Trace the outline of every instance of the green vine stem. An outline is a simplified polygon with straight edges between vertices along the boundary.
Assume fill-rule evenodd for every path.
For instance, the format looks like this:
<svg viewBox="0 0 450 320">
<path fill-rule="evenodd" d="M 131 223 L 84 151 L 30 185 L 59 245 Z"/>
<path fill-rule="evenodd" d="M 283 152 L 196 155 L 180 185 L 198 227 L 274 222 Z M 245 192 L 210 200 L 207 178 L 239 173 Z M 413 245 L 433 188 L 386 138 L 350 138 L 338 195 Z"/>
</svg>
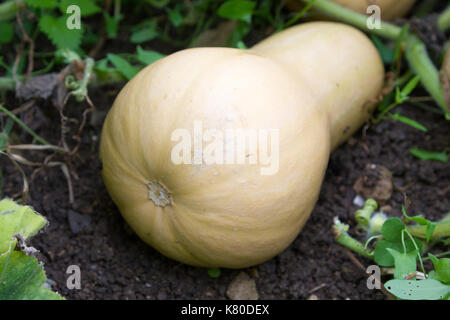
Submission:
<svg viewBox="0 0 450 320">
<path fill-rule="evenodd" d="M 87 95 L 87 87 L 92 74 L 93 69 L 94 65 L 94 61 L 93 59 L 88 57 L 85 61 L 85 67 L 83 79 L 81 81 L 78 88 L 70 93 L 74 95 L 79 102 L 83 100 Z"/>
<path fill-rule="evenodd" d="M 440 80 L 439 72 L 430 59 L 427 53 L 424 43 L 417 37 L 413 35 L 409 35 L 406 39 L 406 57 L 413 72 L 418 75 L 422 84 L 430 94 L 438 105 L 442 108 L 445 113 L 445 118 L 450 121 L 450 113 L 446 105 Z"/>
<path fill-rule="evenodd" d="M 333 18 L 353 25 L 367 32 L 387 38 L 392 39 L 396 39 L 400 36 L 401 28 L 397 26 L 387 22 L 381 21 L 380 28 L 369 29 L 367 25 L 367 21 L 368 17 L 364 15 L 327 0 L 300 0 L 306 3 L 312 5 L 312 7 Z"/>
<path fill-rule="evenodd" d="M 446 120 L 450 120 L 450 113 L 444 99 L 442 88 L 439 78 L 439 72 L 429 57 L 424 44 L 419 38 L 411 34 L 406 37 L 406 57 L 413 72 L 420 77 L 420 81 L 424 87 L 443 110 L 445 113 Z M 379 28 L 369 29 L 367 25 L 367 16 L 358 13 L 326 0 L 300 0 L 305 3 L 310 4 L 316 9 L 333 18 L 355 26 L 364 31 L 370 33 L 393 40 L 397 40 L 401 33 L 401 28 L 390 23 L 382 21 Z M 440 27 L 445 27 L 449 13 L 444 12 L 439 19 L 440 23 Z"/>
<path fill-rule="evenodd" d="M 0 106 L 0 111 L 4 112 L 7 116 L 11 118 L 20 126 L 31 135 L 38 141 L 43 144 L 46 145 L 52 145 L 52 144 L 48 142 L 48 141 L 41 137 L 31 129 L 18 118 L 11 112 L 7 109 L 1 105 Z"/>
<path fill-rule="evenodd" d="M 373 259 L 374 253 L 368 249 L 360 242 L 355 239 L 348 234 L 349 225 L 342 223 L 336 216 L 334 219 L 334 225 L 332 226 L 333 234 L 334 232 L 336 242 L 345 247 L 365 257 Z"/>
<path fill-rule="evenodd" d="M 446 31 L 450 26 L 450 5 L 444 12 L 440 14 L 437 20 L 437 24 L 439 29 L 442 31 Z"/>
<path fill-rule="evenodd" d="M 432 239 L 450 237 L 450 219 L 445 219 L 435 224 L 436 225 L 434 231 L 433 229 Z M 409 225 L 411 226 L 407 226 L 407 230 L 411 233 L 411 235 L 418 238 L 425 239 L 426 237 L 427 230 L 427 226 L 423 225 Z"/>
</svg>

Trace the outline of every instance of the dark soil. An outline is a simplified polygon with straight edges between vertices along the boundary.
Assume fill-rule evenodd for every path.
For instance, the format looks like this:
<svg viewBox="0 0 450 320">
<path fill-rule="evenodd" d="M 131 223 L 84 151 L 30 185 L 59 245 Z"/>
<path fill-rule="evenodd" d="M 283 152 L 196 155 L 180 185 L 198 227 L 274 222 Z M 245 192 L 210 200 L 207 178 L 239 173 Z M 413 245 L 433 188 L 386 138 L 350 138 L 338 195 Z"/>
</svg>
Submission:
<svg viewBox="0 0 450 320">
<path fill-rule="evenodd" d="M 110 107 L 118 88 L 108 87 L 90 92 L 98 110 L 93 121 L 84 131 L 80 150 L 71 162 L 78 179 L 72 179 L 75 202 L 70 206 L 66 178 L 57 167 L 43 169 L 32 182 L 28 203 L 49 219 L 49 227 L 30 242 L 39 250 L 49 278 L 55 281 L 54 288 L 69 299 L 225 299 L 227 287 L 240 270 L 222 270 L 220 277 L 211 279 L 206 269 L 190 267 L 166 258 L 137 238 L 126 224 L 108 195 L 101 178 L 98 156 L 98 140 L 105 111 Z M 352 203 L 356 193 L 352 187 L 357 178 L 364 174 L 364 168 L 370 163 L 384 166 L 393 172 L 394 189 L 391 199 L 385 203 L 393 209 L 388 214 L 399 216 L 405 196 L 411 201 L 410 214 L 424 214 L 428 218 L 437 220 L 445 214 L 450 206 L 449 188 L 450 174 L 449 164 L 433 161 L 423 161 L 415 158 L 407 152 L 410 147 L 420 147 L 439 151 L 449 147 L 449 127 L 443 116 L 409 106 L 401 106 L 397 111 L 419 121 L 429 129 L 427 134 L 400 123 L 385 121 L 367 130 L 364 137 L 361 132 L 332 154 L 319 200 L 306 226 L 291 246 L 278 256 L 263 264 L 245 271 L 255 279 L 260 299 L 306 299 L 313 293 L 320 299 L 385 299 L 380 290 L 369 290 L 366 286 L 366 274 L 349 258 L 341 247 L 335 243 L 331 229 L 334 216 L 353 226 L 352 213 L 358 208 Z M 4 157 L 0 160 L 5 176 L 4 194 L 8 196 L 21 191 L 22 181 L 20 175 Z M 39 114 L 40 124 L 35 129 L 44 137 L 53 137 L 60 123 L 51 119 L 57 113 L 48 109 L 52 107 L 42 103 L 40 109 L 47 108 L 46 116 Z M 76 264 L 81 268 L 81 290 L 69 290 L 66 286 L 68 266 Z M 368 260 L 358 258 L 365 267 L 372 263 Z M 67 110 L 81 106 L 73 103 L 67 106 Z M 26 168 L 27 176 L 31 175 L 32 169 Z"/>
</svg>

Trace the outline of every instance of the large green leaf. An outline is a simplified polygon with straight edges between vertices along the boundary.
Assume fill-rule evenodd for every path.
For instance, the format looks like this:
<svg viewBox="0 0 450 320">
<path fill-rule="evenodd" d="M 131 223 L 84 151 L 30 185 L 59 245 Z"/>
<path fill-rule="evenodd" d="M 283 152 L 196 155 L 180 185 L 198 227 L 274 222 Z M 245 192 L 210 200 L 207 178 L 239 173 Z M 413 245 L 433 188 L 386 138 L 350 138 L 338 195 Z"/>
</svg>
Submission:
<svg viewBox="0 0 450 320">
<path fill-rule="evenodd" d="M 45 15 L 40 18 L 39 23 L 39 27 L 43 33 L 45 33 L 55 46 L 59 48 L 77 49 L 80 44 L 83 32 L 82 24 L 80 29 L 69 29 L 66 24 L 66 18 L 64 17 L 56 18 L 49 15 Z"/>
<path fill-rule="evenodd" d="M 385 284 L 385 288 L 391 293 L 397 297 L 402 299 L 413 300 L 434 300 L 445 299 L 450 292 L 450 286 L 444 284 L 436 280 L 430 279 L 425 280 L 390 280 Z"/>
<path fill-rule="evenodd" d="M 9 199 L 0 200 L 0 254 L 5 253 L 9 248 L 12 241 L 17 241 L 11 238 L 16 234 L 20 234 L 25 239 L 26 239 L 35 234 L 48 223 L 46 219 L 33 211 L 29 206 L 21 206 Z"/>
<path fill-rule="evenodd" d="M 37 259 L 29 257 L 25 253 L 12 250 L 0 257 L 0 300 L 64 300 L 59 294 L 54 292 L 45 286 L 46 277 L 42 265 L 38 263 Z"/>
<path fill-rule="evenodd" d="M 0 202 L 0 300 L 28 300 L 35 299 L 39 300 L 56 299 L 63 299 L 60 295 L 52 291 L 45 286 L 46 277 L 42 266 L 36 259 L 29 256 L 23 252 L 15 250 L 18 239 L 25 240 L 35 234 L 47 224 L 46 219 L 35 212 L 28 206 L 22 206 L 9 199 L 5 199 Z"/>
</svg>

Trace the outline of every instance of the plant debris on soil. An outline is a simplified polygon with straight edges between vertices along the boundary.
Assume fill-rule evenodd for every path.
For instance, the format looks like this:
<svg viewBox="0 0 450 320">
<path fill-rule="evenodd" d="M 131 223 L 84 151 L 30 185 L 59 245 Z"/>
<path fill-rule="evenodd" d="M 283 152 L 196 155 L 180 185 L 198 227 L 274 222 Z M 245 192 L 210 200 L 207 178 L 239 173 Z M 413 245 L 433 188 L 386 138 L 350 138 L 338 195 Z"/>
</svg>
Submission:
<svg viewBox="0 0 450 320">
<path fill-rule="evenodd" d="M 46 230 L 31 240 L 31 244 L 40 251 L 40 260 L 44 262 L 47 275 L 53 281 L 53 288 L 69 299 L 226 299 L 230 284 L 237 286 L 238 276 L 256 282 L 256 294 L 262 299 L 386 299 L 381 290 L 369 290 L 366 285 L 367 273 L 351 260 L 344 249 L 335 243 L 331 229 L 334 216 L 354 227 L 353 212 L 358 208 L 352 202 L 357 194 L 353 188 L 354 183 L 367 173 L 367 164 L 373 164 L 385 167 L 392 173 L 393 188 L 391 197 L 384 204 L 386 214 L 401 217 L 401 205 L 407 200 L 410 205 L 408 213 L 421 214 L 432 220 L 438 220 L 444 216 L 450 206 L 449 187 L 450 175 L 449 164 L 436 161 L 423 161 L 412 156 L 407 150 L 412 147 L 440 150 L 448 148 L 449 126 L 441 115 L 406 105 L 400 106 L 399 111 L 413 119 L 417 119 L 429 129 L 427 133 L 391 120 L 387 120 L 360 132 L 332 153 L 318 202 L 303 230 L 289 248 L 276 257 L 260 265 L 243 270 L 248 277 L 240 275 L 241 270 L 222 269 L 219 277 L 211 278 L 206 269 L 187 266 L 167 258 L 142 242 L 126 224 L 107 193 L 101 177 L 101 164 L 98 158 L 98 147 L 103 119 L 120 87 L 110 86 L 93 89 L 90 93 L 97 109 L 82 134 L 80 148 L 70 163 L 78 178 L 72 180 L 74 203 L 70 204 L 66 178 L 61 170 L 54 167 L 46 167 L 38 173 L 31 184 L 27 202 L 50 221 Z M 40 114 L 36 116 L 34 129 L 43 137 L 53 137 L 58 124 L 56 110 L 43 102 L 32 110 L 44 110 L 47 116 Z M 5 178 L 4 195 L 20 194 L 23 182 L 20 173 L 3 156 L 0 160 Z M 66 270 L 71 265 L 78 265 L 81 270 L 81 289 L 68 290 L 66 283 L 68 276 Z M 371 265 L 372 261 L 357 257 L 364 267 Z M 29 177 L 34 169 L 23 166 L 25 172 Z M 76 103 L 68 103 L 66 110 L 77 107 Z"/>
</svg>

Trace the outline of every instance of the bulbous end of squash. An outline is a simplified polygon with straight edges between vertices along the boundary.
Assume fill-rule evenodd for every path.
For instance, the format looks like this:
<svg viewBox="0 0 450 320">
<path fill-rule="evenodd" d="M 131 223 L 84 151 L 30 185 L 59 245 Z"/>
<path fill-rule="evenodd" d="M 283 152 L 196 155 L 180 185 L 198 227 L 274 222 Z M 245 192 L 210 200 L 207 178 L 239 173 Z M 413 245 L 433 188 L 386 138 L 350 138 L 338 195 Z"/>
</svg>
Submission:
<svg viewBox="0 0 450 320">
<path fill-rule="evenodd" d="M 280 253 L 294 240 L 305 223 L 317 199 L 328 160 L 330 147 L 328 120 L 326 114 L 319 109 L 307 86 L 303 86 L 288 67 L 252 51 L 221 48 L 198 48 L 185 50 L 162 59 L 143 70 L 122 89 L 105 121 L 101 138 L 100 153 L 103 164 L 102 175 L 109 193 L 128 223 L 144 241 L 168 257 L 190 265 L 209 267 L 243 268 L 261 263 Z M 215 151 L 225 150 L 223 160 L 209 163 L 206 155 L 213 141 L 220 141 L 221 133 L 227 143 Z M 203 131 L 203 159 L 196 163 L 196 123 Z M 248 135 L 243 153 L 237 151 L 238 139 L 227 140 L 229 131 L 238 137 L 241 130 Z M 174 149 L 182 143 L 188 148 L 182 148 L 181 163 L 173 160 Z M 235 146 L 234 161 L 228 161 L 230 146 Z M 258 143 L 253 146 L 249 141 L 254 137 Z"/>
</svg>

